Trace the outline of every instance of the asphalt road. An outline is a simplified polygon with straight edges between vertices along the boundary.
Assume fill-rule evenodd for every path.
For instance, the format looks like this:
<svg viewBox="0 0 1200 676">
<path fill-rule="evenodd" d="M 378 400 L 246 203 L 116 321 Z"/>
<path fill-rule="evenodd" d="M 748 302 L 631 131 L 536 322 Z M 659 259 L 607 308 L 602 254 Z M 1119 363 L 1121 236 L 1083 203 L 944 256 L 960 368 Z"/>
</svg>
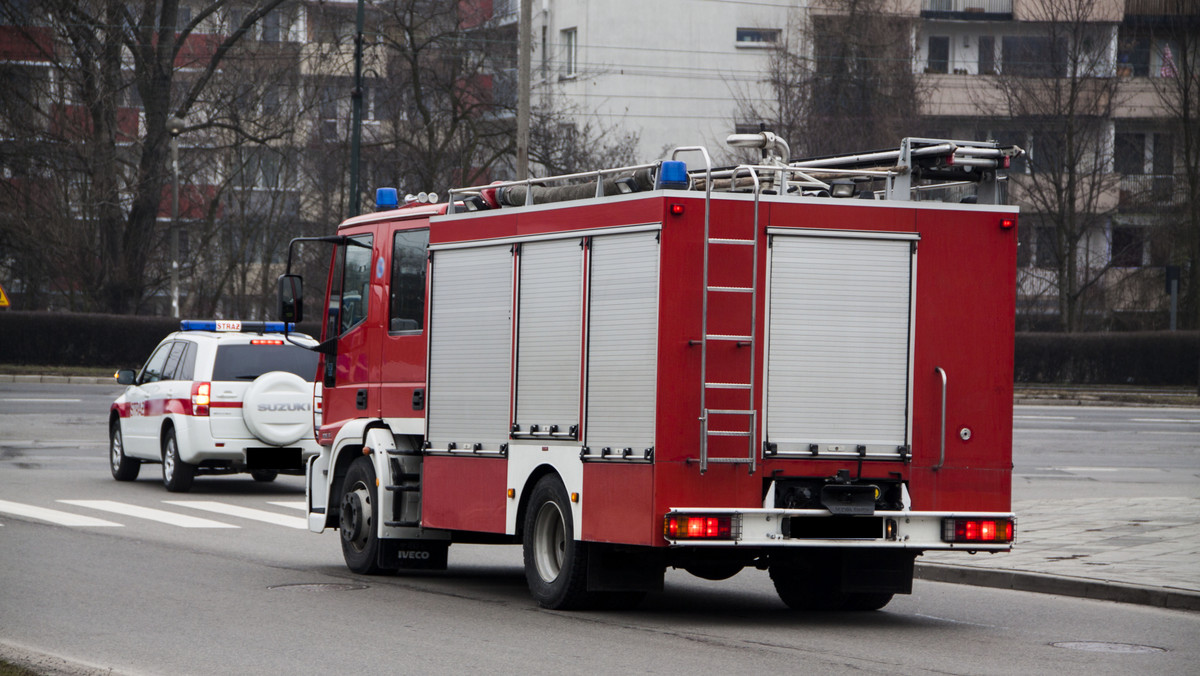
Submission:
<svg viewBox="0 0 1200 676">
<path fill-rule="evenodd" d="M 899 597 L 881 613 L 791 613 L 778 601 L 765 572 L 748 570 L 724 582 L 709 582 L 670 570 L 665 591 L 651 595 L 639 611 L 561 613 L 538 609 L 525 589 L 518 547 L 454 546 L 447 573 L 377 578 L 352 575 L 342 565 L 336 532 L 314 535 L 299 527 L 302 481 L 288 476 L 266 486 L 245 477 L 200 477 L 191 494 L 167 494 L 159 484 L 156 466 L 145 466 L 140 480 L 128 485 L 111 481 L 106 462 L 105 413 L 116 387 L 0 383 L 0 500 L 109 523 L 71 526 L 0 512 L 0 653 L 30 650 L 116 673 L 149 674 L 510 673 L 821 673 L 1055 673 L 1064 674 L 1193 673 L 1200 660 L 1200 614 L 1033 594 L 918 581 L 912 596 Z M 1127 485 L 1144 490 L 1135 473 L 1154 470 L 1169 491 L 1194 491 L 1198 411 L 1021 407 L 1017 412 L 1015 494 Z"/>
</svg>

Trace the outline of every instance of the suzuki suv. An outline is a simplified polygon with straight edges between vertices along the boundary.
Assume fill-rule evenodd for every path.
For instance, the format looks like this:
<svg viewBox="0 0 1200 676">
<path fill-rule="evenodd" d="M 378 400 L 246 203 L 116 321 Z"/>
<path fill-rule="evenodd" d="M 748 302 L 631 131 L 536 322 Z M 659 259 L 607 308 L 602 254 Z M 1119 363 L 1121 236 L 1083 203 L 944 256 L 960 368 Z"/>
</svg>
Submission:
<svg viewBox="0 0 1200 676">
<path fill-rule="evenodd" d="M 128 387 L 110 408 L 110 463 L 113 477 L 119 481 L 136 480 L 142 463 L 161 463 L 163 483 L 169 492 L 187 492 L 197 474 L 249 473 L 257 481 L 270 482 L 280 473 L 303 475 L 307 458 L 320 452 L 313 433 L 313 397 L 318 355 L 309 349 L 317 344 L 309 335 L 283 332 L 282 322 L 182 321 L 180 331 L 172 333 L 159 344 L 140 371 L 118 370 L 117 382 Z"/>
</svg>

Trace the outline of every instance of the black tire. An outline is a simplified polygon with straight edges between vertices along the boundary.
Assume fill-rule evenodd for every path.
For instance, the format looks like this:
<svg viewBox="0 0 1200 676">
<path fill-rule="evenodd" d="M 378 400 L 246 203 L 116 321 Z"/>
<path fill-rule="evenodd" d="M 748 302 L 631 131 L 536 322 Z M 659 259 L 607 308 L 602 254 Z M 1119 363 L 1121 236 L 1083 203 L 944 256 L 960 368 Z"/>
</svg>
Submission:
<svg viewBox="0 0 1200 676">
<path fill-rule="evenodd" d="M 170 492 L 188 492 L 192 486 L 197 466 L 184 462 L 180 457 L 175 433 L 173 427 L 168 427 L 163 431 L 162 444 L 162 471 L 164 487 Z"/>
<path fill-rule="evenodd" d="M 525 574 L 531 594 L 541 607 L 558 610 L 575 609 L 589 605 L 593 600 L 586 591 L 587 571 L 587 553 L 585 543 L 575 540 L 571 507 L 565 487 L 556 475 L 544 476 L 535 486 L 526 509 L 523 531 L 523 549 Z"/>
<path fill-rule="evenodd" d="M 832 611 L 841 610 L 846 602 L 846 595 L 839 590 L 825 577 L 812 575 L 812 571 L 804 567 L 772 565 L 769 569 L 770 577 L 781 600 L 791 609 L 803 611 Z"/>
<path fill-rule="evenodd" d="M 343 493 L 340 502 L 339 526 L 343 556 L 348 568 L 357 574 L 376 575 L 388 572 L 378 564 L 380 543 L 377 533 L 376 513 L 377 492 L 375 471 L 369 457 L 358 457 L 351 463 L 343 483 Z"/>
<path fill-rule="evenodd" d="M 251 470 L 250 474 L 254 481 L 258 482 L 267 483 L 275 481 L 278 475 L 278 471 L 272 470 Z"/>
<path fill-rule="evenodd" d="M 895 594 L 889 593 L 848 593 L 842 610 L 867 612 L 880 610 L 888 604 L 892 599 Z"/>
<path fill-rule="evenodd" d="M 136 479 L 140 470 L 141 460 L 127 457 L 124 451 L 123 436 L 119 421 L 114 420 L 110 426 L 110 466 L 113 478 L 118 481 L 132 481 Z"/>
</svg>

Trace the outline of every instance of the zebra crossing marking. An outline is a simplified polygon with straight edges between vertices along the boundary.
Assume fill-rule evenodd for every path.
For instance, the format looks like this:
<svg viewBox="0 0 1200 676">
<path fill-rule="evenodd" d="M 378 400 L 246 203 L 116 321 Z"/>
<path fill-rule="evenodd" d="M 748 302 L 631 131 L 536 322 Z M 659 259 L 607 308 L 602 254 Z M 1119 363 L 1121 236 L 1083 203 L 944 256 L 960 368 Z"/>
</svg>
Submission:
<svg viewBox="0 0 1200 676">
<path fill-rule="evenodd" d="M 191 516 L 178 514 L 162 510 L 106 500 L 58 500 L 57 502 L 154 521 L 186 528 L 214 528 L 237 529 L 239 526 Z"/>
<path fill-rule="evenodd" d="M 166 500 L 166 504 L 187 507 L 224 515 L 237 517 L 298 529 L 307 529 L 307 520 L 303 518 L 280 514 L 267 511 L 212 501 L 182 501 Z"/>
<path fill-rule="evenodd" d="M 30 518 L 59 525 L 81 527 L 123 527 L 123 524 L 92 517 L 84 516 L 47 508 L 0 500 L 0 512 L 14 516 Z"/>
</svg>

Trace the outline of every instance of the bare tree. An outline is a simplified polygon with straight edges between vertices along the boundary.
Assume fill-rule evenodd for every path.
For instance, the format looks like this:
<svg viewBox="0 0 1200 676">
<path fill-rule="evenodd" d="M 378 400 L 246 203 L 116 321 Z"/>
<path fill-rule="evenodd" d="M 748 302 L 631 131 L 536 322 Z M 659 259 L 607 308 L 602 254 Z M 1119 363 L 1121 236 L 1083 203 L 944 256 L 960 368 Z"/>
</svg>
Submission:
<svg viewBox="0 0 1200 676">
<path fill-rule="evenodd" d="M 791 143 L 793 156 L 815 156 L 872 147 L 893 147 L 899 138 L 912 134 L 919 121 L 920 84 L 913 70 L 913 42 L 914 18 L 901 12 L 897 0 L 846 0 L 813 2 L 811 8 L 792 13 L 788 29 L 771 55 L 765 83 L 771 96 L 765 105 L 747 97 L 740 104 L 739 118 L 751 122 L 762 122 Z"/>
<path fill-rule="evenodd" d="M 1022 280 L 1022 284 L 1054 284 L 1061 331 L 1079 330 L 1088 298 L 1098 292 L 1110 260 L 1105 238 L 1106 226 L 1116 206 L 1117 177 L 1112 170 L 1112 118 L 1119 99 L 1119 85 L 1109 49 L 1113 24 L 1100 21 L 1105 4 L 1096 0 L 1045 0 L 1029 10 L 1041 30 L 1036 37 L 1005 39 L 1000 73 L 989 84 L 995 86 L 1008 113 L 1008 126 L 1028 134 L 1028 175 L 1012 175 L 1009 199 L 1030 208 L 1034 214 L 1024 219 L 1026 226 L 1050 229 L 1037 237 L 1038 268 L 1022 268 L 1025 277 L 1050 271 L 1049 279 Z M 980 106 L 995 110 L 995 98 L 982 93 Z"/>
<path fill-rule="evenodd" d="M 1173 20 L 1153 26 L 1151 34 L 1167 45 L 1161 57 L 1163 62 L 1158 78 L 1153 79 L 1159 100 L 1168 114 L 1171 133 L 1179 156 L 1175 181 L 1183 184 L 1174 191 L 1181 199 L 1179 211 L 1173 220 L 1171 262 L 1181 266 L 1185 276 L 1181 283 L 1181 325 L 1188 328 L 1200 328 L 1200 18 L 1193 3 L 1182 0 L 1168 0 L 1166 9 L 1174 14 Z"/>
<path fill-rule="evenodd" d="M 228 54 L 261 19 L 284 0 L 259 0 L 244 12 L 240 21 L 226 33 L 200 33 L 231 2 L 214 0 L 198 6 L 190 3 L 191 17 L 181 13 L 180 0 L 46 0 L 38 4 L 3 2 L 0 12 L 39 52 L 38 61 L 46 63 L 51 84 L 10 108 L 3 124 L 26 143 L 37 159 L 25 156 L 26 163 L 43 163 L 42 173 L 59 182 L 33 181 L 39 188 L 5 186 L 24 195 L 10 195 L 6 203 L 24 199 L 30 210 L 5 214 L 6 239 L 38 278 L 52 280 L 68 291 L 72 309 L 135 313 L 145 308 L 149 288 L 148 275 L 163 238 L 158 218 L 168 177 L 169 116 L 192 117 Z M 51 222 L 61 227 L 63 250 L 50 249 L 37 236 L 44 214 L 58 214 Z M 207 121 L 201 116 L 191 118 L 189 129 L 203 128 Z M 179 74 L 185 67 L 190 74 L 186 80 Z"/>
</svg>

